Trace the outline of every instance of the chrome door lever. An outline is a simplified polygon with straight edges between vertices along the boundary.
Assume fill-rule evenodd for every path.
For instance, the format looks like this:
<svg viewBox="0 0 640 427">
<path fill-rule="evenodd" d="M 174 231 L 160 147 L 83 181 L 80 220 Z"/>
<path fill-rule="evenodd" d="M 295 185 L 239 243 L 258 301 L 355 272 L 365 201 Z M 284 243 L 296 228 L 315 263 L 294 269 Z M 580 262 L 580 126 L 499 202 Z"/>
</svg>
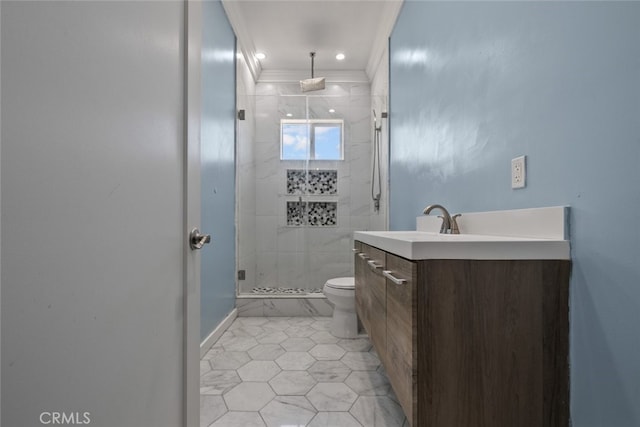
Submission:
<svg viewBox="0 0 640 427">
<path fill-rule="evenodd" d="M 198 228 L 193 228 L 189 235 L 189 242 L 191 250 L 197 250 L 202 249 L 203 246 L 211 242 L 211 236 L 207 234 L 201 234 Z"/>
</svg>

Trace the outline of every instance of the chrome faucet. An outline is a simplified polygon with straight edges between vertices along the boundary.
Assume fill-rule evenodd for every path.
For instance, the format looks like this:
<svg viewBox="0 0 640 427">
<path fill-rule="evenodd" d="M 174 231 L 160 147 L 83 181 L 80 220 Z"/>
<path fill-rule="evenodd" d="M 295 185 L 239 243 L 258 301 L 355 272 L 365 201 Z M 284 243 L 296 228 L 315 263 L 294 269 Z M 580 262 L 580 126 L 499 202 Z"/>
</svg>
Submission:
<svg viewBox="0 0 640 427">
<path fill-rule="evenodd" d="M 457 214 L 452 217 L 446 209 L 441 205 L 437 204 L 433 204 L 426 207 L 423 211 L 423 215 L 429 215 L 433 209 L 440 209 L 443 214 L 437 217 L 442 218 L 442 224 L 440 229 L 440 233 L 445 234 L 461 234 L 457 222 L 457 218 L 462 214 Z"/>
</svg>

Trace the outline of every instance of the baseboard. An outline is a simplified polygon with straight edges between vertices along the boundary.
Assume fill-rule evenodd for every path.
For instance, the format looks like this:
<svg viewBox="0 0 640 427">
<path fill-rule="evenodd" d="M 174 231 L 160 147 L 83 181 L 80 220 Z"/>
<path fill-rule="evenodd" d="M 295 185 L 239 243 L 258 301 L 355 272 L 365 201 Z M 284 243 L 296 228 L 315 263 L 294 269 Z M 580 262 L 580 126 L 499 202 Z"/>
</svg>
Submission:
<svg viewBox="0 0 640 427">
<path fill-rule="evenodd" d="M 212 332 L 209 336 L 204 339 L 200 346 L 200 358 L 202 358 L 207 352 L 215 343 L 233 322 L 237 316 L 239 311 L 235 307 L 220 323 Z"/>
</svg>

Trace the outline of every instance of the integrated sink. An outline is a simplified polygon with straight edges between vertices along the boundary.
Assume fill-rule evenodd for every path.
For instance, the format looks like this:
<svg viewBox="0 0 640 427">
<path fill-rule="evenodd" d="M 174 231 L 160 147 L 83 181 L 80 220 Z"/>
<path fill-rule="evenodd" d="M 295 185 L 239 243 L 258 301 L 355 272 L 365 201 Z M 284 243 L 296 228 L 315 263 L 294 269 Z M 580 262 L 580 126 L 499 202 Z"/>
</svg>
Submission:
<svg viewBox="0 0 640 427">
<path fill-rule="evenodd" d="M 464 213 L 458 220 L 462 234 L 442 234 L 437 232 L 440 226 L 441 219 L 431 216 L 422 216 L 417 218 L 416 227 L 418 231 L 354 231 L 354 239 L 410 260 L 431 259 L 476 259 L 480 260 L 499 259 L 545 259 L 570 260 L 570 245 L 568 239 L 568 207 L 555 207 L 473 213 Z"/>
<path fill-rule="evenodd" d="M 410 260 L 433 259 L 476 259 L 480 260 L 499 259 L 570 259 L 570 251 L 569 242 L 565 240 L 507 236 L 468 234 L 453 235 L 418 231 L 395 231 L 361 232 L 354 232 L 354 239 Z"/>
<path fill-rule="evenodd" d="M 488 235 L 470 234 L 445 234 L 420 231 L 377 231 L 375 232 L 365 232 L 382 238 L 399 239 L 414 242 L 453 242 L 457 241 L 464 242 L 484 242 L 507 241 L 530 241 L 549 240 L 544 239 L 521 237 Z"/>
</svg>

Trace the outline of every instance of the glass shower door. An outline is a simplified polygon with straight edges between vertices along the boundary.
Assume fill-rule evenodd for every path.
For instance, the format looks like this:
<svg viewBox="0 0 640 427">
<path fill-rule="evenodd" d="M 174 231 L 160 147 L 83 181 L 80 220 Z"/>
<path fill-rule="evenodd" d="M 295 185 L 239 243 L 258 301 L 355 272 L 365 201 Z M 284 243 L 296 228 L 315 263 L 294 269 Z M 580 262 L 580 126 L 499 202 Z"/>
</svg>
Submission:
<svg viewBox="0 0 640 427">
<path fill-rule="evenodd" d="M 301 94 L 297 83 L 259 83 L 254 96 L 245 100 L 252 110 L 246 117 L 254 122 L 241 124 L 238 134 L 239 187 L 238 230 L 238 269 L 246 271 L 245 280 L 240 279 L 238 289 L 241 295 L 311 296 L 321 295 L 323 285 L 329 278 L 353 275 L 351 246 L 353 230 L 369 230 L 371 210 L 370 196 L 371 127 L 371 99 L 368 85 L 332 84 L 324 92 Z"/>
</svg>

